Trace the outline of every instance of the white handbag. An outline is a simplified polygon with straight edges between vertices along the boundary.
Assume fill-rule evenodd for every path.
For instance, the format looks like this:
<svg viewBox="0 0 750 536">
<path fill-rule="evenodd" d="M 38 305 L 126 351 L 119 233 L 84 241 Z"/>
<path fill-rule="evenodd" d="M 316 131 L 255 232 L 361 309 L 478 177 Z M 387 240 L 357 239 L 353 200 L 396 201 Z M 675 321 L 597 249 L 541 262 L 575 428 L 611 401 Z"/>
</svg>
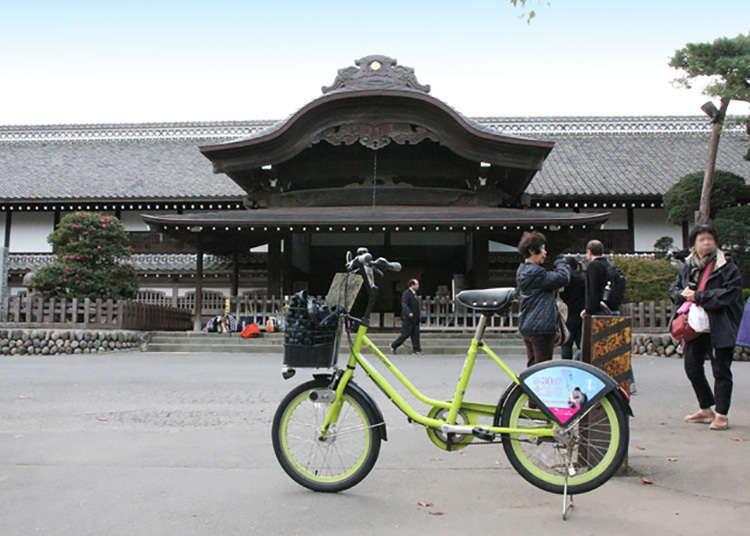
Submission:
<svg viewBox="0 0 750 536">
<path fill-rule="evenodd" d="M 697 333 L 706 333 L 710 331 L 710 324 L 708 315 L 704 308 L 696 304 L 692 304 L 689 309 L 688 314 L 688 325 Z"/>
</svg>

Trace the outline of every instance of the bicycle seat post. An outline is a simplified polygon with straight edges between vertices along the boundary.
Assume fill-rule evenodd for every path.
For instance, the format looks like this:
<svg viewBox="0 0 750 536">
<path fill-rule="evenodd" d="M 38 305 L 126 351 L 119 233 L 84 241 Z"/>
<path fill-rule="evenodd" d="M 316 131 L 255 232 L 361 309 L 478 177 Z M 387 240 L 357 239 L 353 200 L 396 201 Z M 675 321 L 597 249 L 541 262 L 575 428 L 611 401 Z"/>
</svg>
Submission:
<svg viewBox="0 0 750 536">
<path fill-rule="evenodd" d="M 482 342 L 487 322 L 487 318 L 488 318 L 486 314 L 482 314 L 477 325 L 475 330 L 474 339 L 478 341 L 478 342 Z"/>
</svg>

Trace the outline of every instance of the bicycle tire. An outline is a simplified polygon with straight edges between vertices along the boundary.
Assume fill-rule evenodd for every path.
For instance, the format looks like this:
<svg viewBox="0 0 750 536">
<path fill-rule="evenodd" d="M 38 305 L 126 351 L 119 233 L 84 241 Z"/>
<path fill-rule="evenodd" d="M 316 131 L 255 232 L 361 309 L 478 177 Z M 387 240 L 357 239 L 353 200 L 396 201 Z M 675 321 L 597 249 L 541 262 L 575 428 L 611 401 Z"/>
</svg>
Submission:
<svg viewBox="0 0 750 536">
<path fill-rule="evenodd" d="M 276 410 L 272 427 L 273 448 L 278 461 L 286 473 L 299 484 L 314 491 L 325 492 L 338 492 L 356 485 L 371 471 L 378 457 L 381 444 L 381 435 L 377 428 L 381 424 L 370 405 L 362 396 L 348 385 L 344 392 L 344 401 L 339 420 L 326 441 L 320 441 L 318 435 L 329 404 L 311 401 L 310 392 L 328 389 L 329 381 L 322 379 L 315 379 L 299 385 L 287 394 Z M 353 445 L 353 455 L 343 451 L 340 444 L 345 440 L 348 444 L 358 440 L 361 445 Z M 351 431 L 343 436 L 340 426 L 351 422 Z M 342 466 L 335 470 L 332 462 L 326 463 L 334 455 Z M 299 409 L 301 421 L 294 420 L 295 414 Z M 289 432 L 306 434 L 298 437 Z"/>
<path fill-rule="evenodd" d="M 629 440 L 629 431 L 626 411 L 614 392 L 609 392 L 606 396 L 596 403 L 591 411 L 575 428 L 579 438 L 587 433 L 588 441 L 587 447 L 582 447 L 582 443 L 579 439 L 577 446 L 578 450 L 575 454 L 579 466 L 575 475 L 568 477 L 568 494 L 581 494 L 597 488 L 609 480 L 621 466 L 627 451 Z M 528 450 L 533 450 L 535 441 L 527 442 L 523 441 L 524 434 L 504 434 L 502 440 L 505 453 L 515 470 L 532 485 L 549 492 L 562 494 L 564 489 L 564 464 L 557 463 L 563 458 L 554 459 L 554 454 L 560 455 L 559 450 L 569 448 L 555 438 L 536 441 L 538 448 L 549 447 L 554 453 L 546 456 L 543 450 L 537 459 L 532 459 L 522 445 L 532 445 Z M 510 394 L 503 408 L 501 421 L 503 427 L 523 427 L 541 423 L 540 411 L 533 417 L 524 418 L 522 412 L 529 398 L 519 385 Z M 580 469 L 588 465 L 592 466 L 580 474 Z"/>
</svg>

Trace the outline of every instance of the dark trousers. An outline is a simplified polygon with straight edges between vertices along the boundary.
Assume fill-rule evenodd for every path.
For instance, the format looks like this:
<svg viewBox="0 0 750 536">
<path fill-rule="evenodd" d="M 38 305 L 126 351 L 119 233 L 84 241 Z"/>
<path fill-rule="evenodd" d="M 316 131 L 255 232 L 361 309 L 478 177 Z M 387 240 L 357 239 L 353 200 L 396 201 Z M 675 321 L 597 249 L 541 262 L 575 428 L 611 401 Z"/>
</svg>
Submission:
<svg viewBox="0 0 750 536">
<path fill-rule="evenodd" d="M 402 323 L 401 334 L 391 345 L 392 349 L 396 349 L 405 342 L 407 338 L 411 337 L 412 347 L 414 352 L 421 352 L 420 335 L 420 325 L 419 321 L 411 320 L 403 320 Z"/>
<path fill-rule="evenodd" d="M 578 349 L 581 350 L 581 343 L 583 319 L 579 315 L 575 318 L 570 318 L 566 323 L 571 335 L 568 341 L 561 346 L 562 359 L 572 359 L 573 355 L 573 345 L 575 344 Z"/>
<path fill-rule="evenodd" d="M 527 366 L 528 366 L 552 359 L 554 351 L 555 341 L 555 334 L 544 334 L 542 335 L 532 335 L 523 337 L 526 346 L 527 354 Z"/>
<path fill-rule="evenodd" d="M 730 347 L 726 348 L 712 348 L 710 334 L 703 334 L 693 340 L 686 343 L 684 355 L 684 363 L 685 371 L 693 387 L 701 409 L 707 409 L 714 405 L 717 413 L 727 415 L 730 406 L 733 383 L 731 368 L 734 349 Z M 705 359 L 710 359 L 714 380 L 713 392 L 706 378 L 704 367 Z"/>
</svg>

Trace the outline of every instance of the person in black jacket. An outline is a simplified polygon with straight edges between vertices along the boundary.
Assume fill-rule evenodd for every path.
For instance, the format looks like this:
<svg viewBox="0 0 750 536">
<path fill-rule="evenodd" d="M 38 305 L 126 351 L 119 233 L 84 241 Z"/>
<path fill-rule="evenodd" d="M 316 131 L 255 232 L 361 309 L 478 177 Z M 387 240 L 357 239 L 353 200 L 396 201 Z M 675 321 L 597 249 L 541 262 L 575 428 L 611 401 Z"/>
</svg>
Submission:
<svg viewBox="0 0 750 536">
<path fill-rule="evenodd" d="M 603 314 L 609 314 L 611 311 L 605 309 L 603 302 L 604 291 L 609 278 L 610 265 L 606 258 L 603 257 L 604 247 L 602 243 L 598 240 L 590 240 L 587 245 L 587 257 L 589 261 L 586 271 L 585 282 L 585 306 L 580 316 Z"/>
<path fill-rule="evenodd" d="M 421 355 L 422 351 L 420 341 L 420 306 L 417 292 L 419 288 L 419 281 L 415 279 L 409 280 L 409 287 L 402 293 L 401 308 L 402 329 L 401 334 L 390 346 L 393 353 L 396 353 L 399 346 L 404 343 L 407 338 L 411 337 L 413 352 L 417 355 Z"/>
<path fill-rule="evenodd" d="M 587 257 L 589 261 L 586 271 L 586 276 L 585 309 L 579 314 L 582 318 L 588 315 L 612 315 L 619 316 L 621 312 L 610 310 L 604 302 L 604 297 L 605 289 L 610 278 L 611 270 L 611 266 L 608 260 L 603 256 L 604 252 L 604 247 L 601 241 L 597 240 L 590 240 L 587 244 Z M 630 387 L 630 394 L 636 394 L 637 391 L 633 369 L 631 362 L 631 367 L 629 371 Z"/>
<path fill-rule="evenodd" d="M 528 232 L 523 235 L 518 247 L 519 251 L 525 260 L 518 268 L 516 276 L 517 288 L 519 295 L 519 330 L 526 344 L 528 366 L 552 359 L 557 331 L 558 311 L 556 301 L 557 290 L 569 283 L 570 269 L 563 258 L 555 259 L 554 271 L 548 271 L 541 266 L 546 256 L 546 239 L 543 234 L 536 232 Z"/>
<path fill-rule="evenodd" d="M 567 286 L 560 292 L 560 297 L 567 306 L 568 310 L 566 325 L 571 335 L 569 339 L 561 347 L 563 359 L 572 359 L 573 355 L 573 345 L 575 344 L 580 351 L 581 346 L 582 324 L 581 313 L 585 306 L 586 282 L 584 273 L 581 269 L 580 263 L 573 257 L 567 256 L 565 260 L 570 270 L 570 280 Z"/>
<path fill-rule="evenodd" d="M 684 368 L 698 399 L 699 411 L 684 418 L 687 423 L 710 423 L 710 430 L 726 430 L 728 426 L 728 415 L 733 384 L 731 366 L 736 338 L 743 311 L 742 286 L 742 277 L 737 265 L 719 249 L 716 231 L 710 225 L 696 225 L 689 234 L 690 253 L 670 289 L 670 297 L 677 307 L 688 301 L 703 307 L 709 319 L 710 331 L 684 344 Z M 710 360 L 715 381 L 713 391 L 707 381 L 703 365 L 706 359 Z M 702 278 L 707 271 L 707 278 L 704 290 L 698 290 Z M 715 404 L 715 412 L 711 409 Z"/>
</svg>

